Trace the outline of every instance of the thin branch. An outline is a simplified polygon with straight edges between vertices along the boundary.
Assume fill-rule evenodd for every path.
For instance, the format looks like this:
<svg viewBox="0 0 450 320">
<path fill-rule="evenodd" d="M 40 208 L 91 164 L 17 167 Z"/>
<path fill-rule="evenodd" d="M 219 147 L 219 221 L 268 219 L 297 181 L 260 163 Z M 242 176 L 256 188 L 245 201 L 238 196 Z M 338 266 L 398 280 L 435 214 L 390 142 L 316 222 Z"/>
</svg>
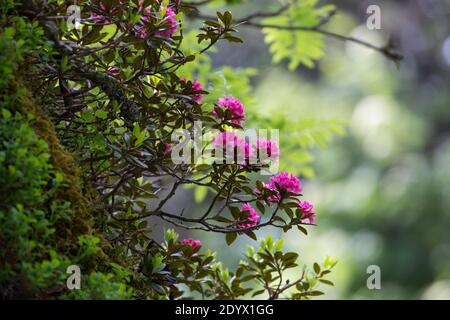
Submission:
<svg viewBox="0 0 450 320">
<path fill-rule="evenodd" d="M 188 7 L 196 6 L 200 6 L 205 5 L 213 1 L 211 0 L 201 0 L 203 1 L 189 2 L 183 2 L 182 5 L 185 6 L 190 6 Z"/>
<path fill-rule="evenodd" d="M 256 12 L 234 21 L 239 25 L 261 29 L 273 29 L 293 31 L 313 32 L 321 34 L 328 37 L 343 41 L 349 41 L 376 51 L 382 54 L 389 59 L 397 63 L 403 59 L 403 55 L 399 53 L 389 44 L 380 47 L 368 42 L 349 36 L 347 36 L 323 29 L 321 27 L 330 21 L 331 18 L 335 15 L 336 11 L 332 11 L 315 26 L 306 26 L 284 25 L 270 24 L 253 21 L 253 20 L 266 17 L 272 17 L 277 16 L 289 8 L 289 6 L 283 6 L 278 11 L 272 12 Z M 192 14 L 193 18 L 208 20 L 215 20 L 216 18 L 211 16 L 203 15 L 199 13 Z"/>
<path fill-rule="evenodd" d="M 289 9 L 290 5 L 285 5 L 281 7 L 276 11 L 272 12 L 258 11 L 250 14 L 246 16 L 239 19 L 235 19 L 235 23 L 241 24 L 239 23 L 245 23 L 251 20 L 259 18 L 266 18 L 278 16 L 288 9 Z"/>
<path fill-rule="evenodd" d="M 247 23 L 243 24 L 243 26 L 255 27 L 256 28 L 261 29 L 265 28 L 272 29 L 299 31 L 319 33 L 332 38 L 343 41 L 349 41 L 366 47 L 379 52 L 388 58 L 396 62 L 397 62 L 403 59 L 403 57 L 400 53 L 396 52 L 392 46 L 388 45 L 381 47 L 375 45 L 365 41 L 349 36 L 342 35 L 337 33 L 322 29 L 316 26 L 311 27 L 297 26 L 286 26 L 271 24 L 267 24 L 248 21 Z"/>
</svg>

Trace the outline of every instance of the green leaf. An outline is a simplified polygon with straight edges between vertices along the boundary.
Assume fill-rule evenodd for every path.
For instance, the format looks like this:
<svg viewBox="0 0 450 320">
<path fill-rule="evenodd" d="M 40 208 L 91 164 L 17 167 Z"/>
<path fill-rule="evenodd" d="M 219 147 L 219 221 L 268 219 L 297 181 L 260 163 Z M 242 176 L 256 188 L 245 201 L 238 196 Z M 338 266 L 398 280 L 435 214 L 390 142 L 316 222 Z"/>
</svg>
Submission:
<svg viewBox="0 0 450 320">
<path fill-rule="evenodd" d="M 68 57 L 67 55 L 63 55 L 61 61 L 61 72 L 63 72 L 67 71 L 68 67 Z"/>
<path fill-rule="evenodd" d="M 277 252 L 281 251 L 283 247 L 284 241 L 283 239 L 278 239 L 280 240 L 276 241 L 275 245 L 275 249 Z"/>
<path fill-rule="evenodd" d="M 262 290 L 255 291 L 252 295 L 252 297 L 254 297 L 261 294 L 265 292 L 265 289 L 260 289 Z"/>
<path fill-rule="evenodd" d="M 266 209 L 264 205 L 259 201 L 257 201 L 256 204 L 257 207 L 260 212 L 264 214 Z"/>
<path fill-rule="evenodd" d="M 262 33 L 265 33 L 265 40 L 270 46 L 270 52 L 272 53 L 274 62 L 278 63 L 285 59 L 290 60 L 289 69 L 294 70 L 301 64 L 311 68 L 314 66 L 314 62 L 322 57 L 324 53 L 324 46 L 323 35 L 319 33 L 307 30 L 286 30 L 274 28 L 264 28 Z M 306 29 L 318 26 L 322 19 L 330 14 L 334 7 L 333 5 L 329 5 L 317 7 L 318 0 L 304 0 L 293 6 L 282 15 L 264 19 L 262 23 L 266 25 L 293 26 Z"/>
<path fill-rule="evenodd" d="M 194 198 L 196 203 L 201 203 L 205 199 L 208 192 L 208 189 L 204 187 L 196 187 L 194 193 Z"/>
<path fill-rule="evenodd" d="M 327 285 L 334 286 L 334 283 L 331 281 L 324 279 L 319 279 L 320 282 L 325 284 Z"/>
<path fill-rule="evenodd" d="M 302 232 L 303 234 L 307 235 L 308 234 L 306 229 L 300 225 L 297 225 L 298 230 Z"/>
<path fill-rule="evenodd" d="M 309 296 L 319 296 L 324 294 L 323 292 L 319 291 L 311 291 L 307 293 Z"/>
<path fill-rule="evenodd" d="M 213 218 L 214 220 L 219 222 L 228 223 L 232 222 L 231 220 L 221 216 L 218 216 Z"/>
<path fill-rule="evenodd" d="M 233 232 L 234 233 L 227 233 L 225 238 L 226 240 L 227 245 L 229 245 L 229 246 L 235 241 L 237 237 L 237 233 Z"/>
<path fill-rule="evenodd" d="M 298 254 L 293 252 L 289 252 L 285 254 L 284 255 L 282 259 L 283 261 L 287 261 L 290 260 L 294 261 L 298 258 Z"/>
<path fill-rule="evenodd" d="M 235 207 L 229 207 L 230 211 L 232 215 L 235 220 L 239 219 L 239 218 L 241 215 L 241 210 L 239 208 Z"/>
<path fill-rule="evenodd" d="M 316 274 L 319 274 L 321 270 L 321 269 L 318 263 L 314 263 L 313 267 Z"/>
<path fill-rule="evenodd" d="M 257 240 L 257 238 L 254 232 L 250 230 L 246 231 L 245 230 L 245 234 L 249 237 L 254 240 Z"/>
<path fill-rule="evenodd" d="M 256 180 L 256 186 L 258 190 L 263 190 L 263 186 L 262 182 L 258 180 L 257 182 Z"/>
<path fill-rule="evenodd" d="M 95 115 L 96 117 L 104 120 L 105 119 L 108 117 L 108 113 L 106 111 L 102 110 L 97 110 L 95 113 Z"/>
<path fill-rule="evenodd" d="M 223 19 L 221 19 L 227 27 L 231 26 L 232 20 L 232 15 L 230 11 L 225 11 L 223 17 Z"/>
<path fill-rule="evenodd" d="M 243 40 L 237 37 L 233 36 L 230 36 L 228 35 L 223 38 L 225 39 L 229 42 L 238 43 L 243 43 Z"/>
</svg>

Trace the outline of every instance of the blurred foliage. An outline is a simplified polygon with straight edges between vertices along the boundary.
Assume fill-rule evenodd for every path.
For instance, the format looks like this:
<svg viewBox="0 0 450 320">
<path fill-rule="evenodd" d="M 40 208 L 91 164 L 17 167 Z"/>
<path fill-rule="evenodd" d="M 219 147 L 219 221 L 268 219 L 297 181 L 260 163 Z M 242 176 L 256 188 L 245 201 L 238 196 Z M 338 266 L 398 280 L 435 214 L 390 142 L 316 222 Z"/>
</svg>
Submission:
<svg viewBox="0 0 450 320">
<path fill-rule="evenodd" d="M 273 55 L 273 59 L 274 63 L 278 63 L 285 59 L 289 60 L 288 68 L 293 71 L 301 64 L 311 68 L 314 66 L 314 62 L 323 57 L 324 41 L 322 34 L 312 32 L 285 30 L 274 28 L 264 28 L 265 40 L 270 46 L 270 51 Z M 334 5 L 327 5 L 318 7 L 318 0 L 300 0 L 294 2 L 291 8 L 281 15 L 274 17 L 263 19 L 263 24 L 307 28 L 314 28 L 321 24 L 323 20 L 328 18 L 335 9 Z"/>
<path fill-rule="evenodd" d="M 449 204 L 450 122 L 449 65 L 445 59 L 444 41 L 448 40 L 450 27 L 447 17 L 450 7 L 446 2 L 378 1 L 382 11 L 383 31 L 368 31 L 365 27 L 366 2 L 334 1 L 342 9 L 330 23 L 329 28 L 380 44 L 390 35 L 400 44 L 405 57 L 399 68 L 372 52 L 349 43 L 328 42 L 324 57 L 312 71 L 300 67 L 290 73 L 288 62 L 274 68 L 262 53 L 240 61 L 235 66 L 243 68 L 259 60 L 260 70 L 256 78 L 254 98 L 260 114 L 269 115 L 268 126 L 276 127 L 285 121 L 302 121 L 306 118 L 345 118 L 347 138 L 330 142 L 328 149 L 319 153 L 312 152 L 308 159 L 317 173 L 315 180 L 308 183 L 307 196 L 318 204 L 318 229 L 310 234 L 310 243 L 302 251 L 303 259 L 312 261 L 316 255 L 332 252 L 341 260 L 330 278 L 340 285 L 327 291 L 328 297 L 336 298 L 425 299 L 450 299 L 450 242 L 448 230 L 450 225 Z M 367 267 L 372 264 L 380 266 L 382 289 L 372 291 L 366 288 Z M 288 132 L 280 133 L 282 146 L 282 166 L 296 149 L 289 149 L 292 139 L 283 139 Z M 297 250 L 307 244 L 290 232 L 286 238 L 286 246 Z M 231 263 L 237 263 L 233 251 L 224 249 L 221 256 Z M 251 53 L 260 52 L 266 48 L 262 45 L 254 45 Z M 228 60 L 226 56 L 217 56 L 216 65 Z M 242 38 L 256 37 L 256 32 L 250 30 Z M 236 55 L 248 57 L 246 49 L 242 48 Z M 302 134 L 294 130 L 290 135 L 296 137 Z M 251 11 L 247 8 L 241 11 L 242 16 Z M 303 159 L 300 152 L 295 158 Z"/>
<path fill-rule="evenodd" d="M 67 2 L 59 1 L 22 0 L 16 3 L 9 1 L 1 3 L 0 112 L 1 163 L 0 260 L 0 290 L 2 298 L 113 299 L 175 299 L 192 297 L 230 299 L 260 295 L 270 298 L 308 299 L 323 294 L 317 288 L 319 284 L 334 285 L 326 277 L 337 262 L 328 257 L 321 264 L 313 263 L 311 268 L 298 268 L 298 253 L 282 251 L 283 241 L 265 237 L 258 249 L 249 248 L 243 262 L 233 272 L 223 266 L 209 250 L 201 251 L 201 242 L 188 239 L 180 240 L 173 229 L 165 231 L 163 240 L 154 239 L 147 217 L 155 217 L 179 227 L 223 233 L 229 246 L 241 235 L 258 240 L 253 230 L 272 225 L 286 232 L 294 227 L 301 233 L 308 234 L 303 225 L 310 214 L 298 205 L 301 194 L 277 185 L 276 190 L 264 188 L 261 181 L 252 181 L 251 173 L 259 172 L 267 163 L 222 165 L 194 164 L 179 167 L 171 162 L 166 150 L 172 133 L 179 128 L 192 130 L 194 121 L 203 120 L 207 129 L 238 130 L 243 128 L 234 122 L 230 110 L 217 110 L 219 96 L 237 95 L 248 106 L 246 116 L 255 127 L 268 122 L 270 118 L 259 116 L 251 93 L 251 78 L 256 70 L 224 67 L 214 73 L 210 58 L 205 53 L 219 42 L 241 43 L 231 11 L 219 11 L 186 37 L 178 29 L 180 22 L 191 9 L 177 2 L 152 0 L 123 2 L 117 0 L 81 1 L 83 22 L 80 29 L 70 29 L 64 20 L 56 18 L 67 13 Z M 203 217 L 195 218 L 165 212 L 164 207 L 180 185 L 202 185 L 217 194 Z M 304 130 L 291 146 L 298 146 L 304 156 L 295 163 L 309 163 L 309 150 L 314 146 L 326 146 L 334 133 L 342 133 L 341 122 L 332 120 L 304 120 L 277 125 L 290 130 L 297 126 Z M 66 286 L 67 268 L 76 264 L 82 269 L 82 289 L 70 292 Z M 268 220 L 249 224 L 249 210 L 236 207 L 242 200 L 236 196 L 248 197 Z M 174 178 L 172 189 L 165 198 L 159 194 L 167 176 Z M 315 43 L 300 61 L 307 64 L 310 58 L 319 58 Z M 194 90 L 193 79 L 201 79 L 209 90 Z M 290 283 L 283 273 L 294 270 L 297 275 Z M 204 103 L 195 100 L 199 92 L 205 95 Z M 302 174 L 312 176 L 312 169 L 305 167 Z M 200 200 L 208 194 L 201 190 L 196 199 Z M 217 201 L 224 203 L 222 209 L 214 207 Z M 213 107 L 218 116 L 210 115 Z M 267 200 L 277 195 L 277 201 Z"/>
</svg>

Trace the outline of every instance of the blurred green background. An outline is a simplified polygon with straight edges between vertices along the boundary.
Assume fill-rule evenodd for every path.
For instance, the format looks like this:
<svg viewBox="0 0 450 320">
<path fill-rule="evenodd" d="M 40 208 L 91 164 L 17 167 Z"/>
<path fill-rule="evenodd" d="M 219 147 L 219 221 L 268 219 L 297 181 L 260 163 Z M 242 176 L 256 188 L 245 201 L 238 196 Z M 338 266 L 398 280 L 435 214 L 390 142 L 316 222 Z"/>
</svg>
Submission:
<svg viewBox="0 0 450 320">
<path fill-rule="evenodd" d="M 220 43 L 217 51 L 203 62 L 212 64 L 217 72 L 206 79 L 200 70 L 185 70 L 186 73 L 198 74 L 210 91 L 230 93 L 243 99 L 250 114 L 248 125 L 263 128 L 281 128 L 281 168 L 302 175 L 305 197 L 316 205 L 318 214 L 317 228 L 309 228 L 309 237 L 294 231 L 285 234 L 287 249 L 298 252 L 305 263 L 321 260 L 326 255 L 335 256 L 339 262 L 330 278 L 337 285 L 324 288 L 326 299 L 450 299 L 450 18 L 450 0 L 405 0 L 401 1 L 334 1 L 340 11 L 326 28 L 382 45 L 391 37 L 405 58 L 398 67 L 378 53 L 354 44 L 327 39 L 324 57 L 312 69 L 301 66 L 289 71 L 289 60 L 274 65 L 261 30 L 239 27 L 244 45 Z M 230 267 L 237 264 L 246 244 L 256 245 L 253 240 L 243 237 L 227 248 L 223 236 L 203 233 L 189 234 L 203 240 Z M 200 212 L 212 195 L 199 189 L 186 191 L 173 206 L 178 208 L 188 202 L 191 215 Z M 208 9 L 211 13 L 228 8 L 238 17 L 257 10 L 270 9 L 276 1 L 257 0 L 234 6 L 219 5 Z M 379 5 L 382 11 L 382 31 L 369 31 L 366 26 L 366 8 L 373 3 Z M 378 265 L 381 269 L 381 290 L 369 290 L 366 285 L 368 265 Z M 259 237 L 270 233 L 276 238 L 282 236 L 278 230 L 265 229 L 259 232 Z M 314 131 L 325 127 L 329 128 L 314 140 Z M 339 135 L 332 138 L 328 131 Z M 346 136 L 339 136 L 343 128 Z"/>
</svg>

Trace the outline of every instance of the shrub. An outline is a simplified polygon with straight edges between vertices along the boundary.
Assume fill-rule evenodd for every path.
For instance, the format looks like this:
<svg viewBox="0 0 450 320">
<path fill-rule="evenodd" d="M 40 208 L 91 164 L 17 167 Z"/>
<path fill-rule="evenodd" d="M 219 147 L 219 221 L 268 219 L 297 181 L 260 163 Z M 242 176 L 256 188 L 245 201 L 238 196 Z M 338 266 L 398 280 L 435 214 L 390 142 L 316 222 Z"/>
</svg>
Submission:
<svg viewBox="0 0 450 320">
<path fill-rule="evenodd" d="M 240 72 L 225 68 L 221 74 L 239 84 L 234 98 L 200 80 L 212 72 L 207 52 L 219 41 L 240 43 L 236 28 L 242 21 L 235 21 L 230 11 L 218 12 L 216 17 L 206 17 L 201 28 L 186 34 L 187 16 L 199 18 L 198 6 L 180 1 L 136 0 L 79 1 L 82 21 L 80 29 L 69 29 L 65 20 L 57 18 L 71 12 L 64 1 L 23 0 L 16 3 L 9 1 L 1 3 L 0 66 L 1 113 L 0 128 L 0 189 L 2 197 L 0 215 L 1 263 L 0 286 L 3 297 L 73 298 L 80 299 L 174 299 L 192 297 L 230 299 L 263 295 L 269 298 L 307 299 L 322 293 L 315 288 L 320 284 L 333 284 L 325 278 L 337 262 L 329 258 L 309 269 L 300 268 L 297 278 L 286 281 L 285 270 L 298 267 L 298 253 L 282 251 L 283 240 L 263 239 L 257 249 L 250 247 L 236 270 L 230 272 L 200 240 L 181 239 L 173 229 L 165 230 L 164 241 L 155 240 L 147 218 L 151 217 L 179 228 L 194 229 L 223 234 L 229 246 L 239 236 L 247 236 L 257 241 L 255 230 L 271 226 L 287 231 L 295 227 L 303 234 L 308 233 L 303 225 L 312 225 L 316 214 L 311 204 L 301 198 L 301 181 L 294 175 L 283 172 L 270 178 L 267 184 L 259 178 L 254 182 L 254 175 L 269 168 L 270 163 L 249 160 L 264 150 L 279 157 L 281 151 L 275 141 L 259 140 L 253 144 L 240 137 L 247 122 L 257 115 L 246 107 L 250 71 Z M 243 158 L 232 165 L 202 162 L 175 164 L 171 158 L 178 147 L 172 140 L 180 129 L 193 132 L 197 121 L 202 121 L 201 134 L 211 137 L 210 143 L 227 145 L 242 152 Z M 322 38 L 316 25 L 332 11 L 330 6 L 318 8 L 315 1 L 295 5 L 275 13 L 285 22 L 303 12 L 310 24 L 302 27 L 302 32 L 311 32 L 309 52 L 290 62 L 293 67 L 303 62 L 308 65 L 321 56 Z M 182 212 L 167 212 L 166 205 L 182 186 L 194 186 L 205 195 L 210 190 L 214 195 L 206 211 L 194 216 L 184 216 Z M 80 266 L 83 276 L 82 289 L 70 292 L 65 286 L 66 268 L 74 264 Z M 277 61 L 290 55 L 279 42 L 289 30 L 277 34 L 266 31 Z M 327 130 L 325 135 L 311 134 L 311 139 L 323 144 L 332 136 Z M 162 186 L 169 186 L 167 196 L 161 192 Z"/>
</svg>

